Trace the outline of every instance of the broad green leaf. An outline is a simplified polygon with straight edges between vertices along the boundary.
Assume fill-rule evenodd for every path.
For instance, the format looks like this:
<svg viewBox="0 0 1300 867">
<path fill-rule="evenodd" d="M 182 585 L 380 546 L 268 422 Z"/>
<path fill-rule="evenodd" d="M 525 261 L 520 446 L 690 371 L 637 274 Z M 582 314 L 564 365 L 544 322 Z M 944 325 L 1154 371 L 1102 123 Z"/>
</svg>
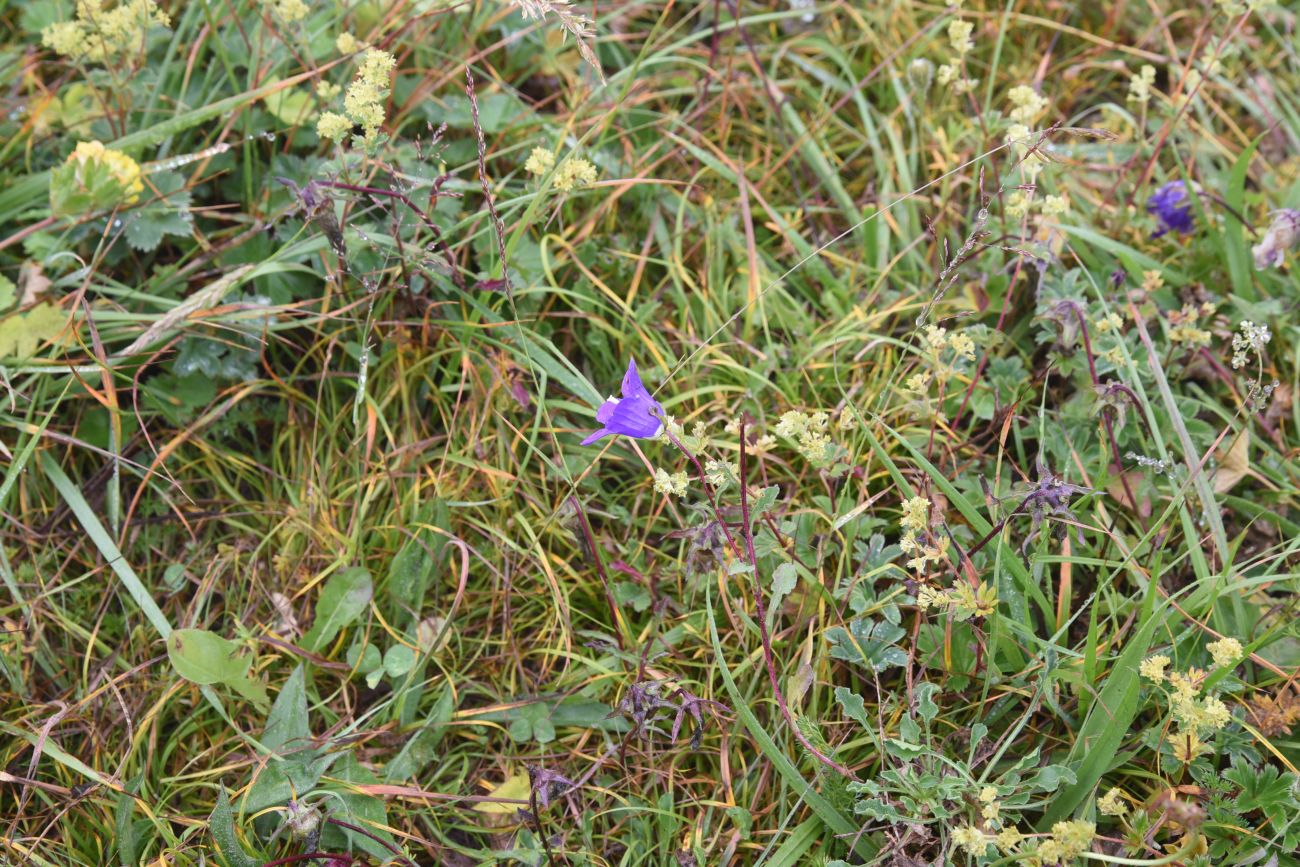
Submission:
<svg viewBox="0 0 1300 867">
<path fill-rule="evenodd" d="M 317 653 L 336 636 L 341 629 L 355 621 L 366 609 L 374 593 L 370 573 L 363 567 L 353 567 L 334 574 L 325 584 L 317 603 L 315 619 L 311 628 L 302 638 L 304 648 Z"/>
<path fill-rule="evenodd" d="M 434 709 L 384 770 L 385 779 L 390 782 L 406 780 L 417 775 L 438 756 L 437 748 L 455 711 L 454 695 L 450 688 L 444 688 L 434 705 Z"/>
<path fill-rule="evenodd" d="M 539 702 L 501 710 L 487 711 L 473 718 L 500 723 L 509 723 L 520 717 L 546 716 L 555 727 L 597 728 L 604 731 L 626 732 L 631 724 L 619 717 L 610 718 L 612 707 L 594 699 L 573 698 L 563 700 L 553 705 Z"/>
<path fill-rule="evenodd" d="M 197 629 L 178 629 L 173 631 L 167 640 L 169 658 L 174 668 L 180 676 L 194 683 L 203 685 L 223 683 L 235 678 L 245 676 L 252 662 L 251 655 L 239 655 L 240 645 L 207 630 Z"/>
<path fill-rule="evenodd" d="M 329 780 L 331 815 L 361 828 L 379 840 L 330 823 L 322 828 L 321 843 L 326 850 L 348 849 L 365 852 L 384 863 L 393 863 L 393 852 L 379 841 L 394 844 L 392 836 L 387 830 L 388 821 L 385 803 L 381 798 L 358 791 L 356 785 L 374 785 L 379 782 L 373 773 L 359 763 L 351 753 L 343 755 L 332 775 L 339 783 Z"/>
<path fill-rule="evenodd" d="M 509 736 L 515 741 L 519 743 L 524 743 L 532 738 L 533 729 L 531 720 L 527 718 L 521 717 L 514 720 L 507 729 Z"/>
<path fill-rule="evenodd" d="M 780 490 L 779 485 L 772 485 L 763 488 L 752 504 L 750 509 L 751 519 L 758 520 L 764 514 L 775 507 Z"/>
<path fill-rule="evenodd" d="M 168 655 L 173 667 L 181 677 L 199 685 L 221 684 L 229 687 L 256 703 L 264 703 L 267 699 L 264 687 L 247 673 L 252 661 L 251 656 L 237 654 L 240 646 L 207 630 L 193 629 L 178 629 L 171 632 L 167 639 Z"/>
<path fill-rule="evenodd" d="M 192 232 L 192 217 L 190 212 L 191 194 L 186 188 L 184 176 L 176 172 L 159 172 L 150 176 L 149 200 L 144 204 L 131 210 L 123 217 L 127 242 L 134 249 L 145 252 L 154 250 L 165 235 L 186 236 Z"/>
<path fill-rule="evenodd" d="M 414 535 L 409 537 L 392 561 L 384 588 L 384 595 L 391 615 L 413 623 L 419 619 L 427 588 L 442 559 L 447 543 L 447 535 L 428 529 L 432 527 L 446 531 L 450 526 L 450 513 L 445 501 L 439 498 L 426 503 L 415 517 L 410 530 Z"/>
<path fill-rule="evenodd" d="M 773 627 L 779 610 L 786 596 L 796 588 L 798 581 L 798 573 L 796 568 L 792 563 L 784 562 L 777 565 L 772 574 L 771 585 L 771 597 L 767 615 L 769 628 Z"/>
<path fill-rule="evenodd" d="M 306 675 L 304 666 L 300 664 L 294 670 L 279 692 L 268 716 L 261 741 L 270 750 L 281 751 L 287 746 L 290 750 L 304 747 L 309 741 L 311 736 L 308 717 L 308 702 L 306 692 Z"/>
<path fill-rule="evenodd" d="M 347 663 L 361 673 L 368 674 L 380 669 L 383 664 L 383 656 L 375 645 L 367 643 L 363 645 L 353 644 L 349 649 L 346 657 Z"/>
<path fill-rule="evenodd" d="M 797 585 L 798 571 L 792 563 L 781 563 L 773 570 L 772 585 L 773 606 L 777 605 L 780 599 L 792 591 Z"/>
<path fill-rule="evenodd" d="M 139 841 L 136 831 L 137 826 L 134 820 L 135 800 L 134 795 L 138 790 L 141 778 L 137 778 L 122 792 L 117 795 L 117 803 L 115 809 L 115 823 L 117 852 L 119 863 L 124 867 L 135 867 L 139 862 Z"/>
<path fill-rule="evenodd" d="M 416 658 L 411 648 L 401 644 L 395 644 L 386 651 L 383 658 L 383 668 L 390 678 L 398 678 L 408 673 L 415 664 Z"/>
<path fill-rule="evenodd" d="M 652 602 L 652 598 L 648 589 L 640 583 L 633 581 L 617 581 L 610 585 L 616 604 L 621 607 L 629 607 L 640 614 L 649 608 Z"/>
<path fill-rule="evenodd" d="M 870 728 L 871 724 L 866 714 L 864 698 L 846 687 L 837 687 L 834 691 L 835 698 L 850 718 L 856 721 L 865 728 Z"/>
<path fill-rule="evenodd" d="M 854 806 L 856 814 L 867 816 L 875 821 L 887 822 L 893 824 L 907 824 L 913 820 L 877 798 L 870 798 L 857 801 Z"/>
<path fill-rule="evenodd" d="M 268 95 L 263 100 L 268 111 L 280 121 L 290 126 L 297 126 L 306 123 L 315 113 L 315 99 L 307 90 L 286 87 Z"/>
<path fill-rule="evenodd" d="M 939 685 L 928 682 L 916 684 L 915 691 L 917 712 L 927 725 L 933 721 L 938 713 L 939 709 L 933 698 L 940 691 Z"/>
<path fill-rule="evenodd" d="M 25 312 L 11 315 L 0 321 L 0 359 L 24 360 L 33 356 L 42 345 L 61 336 L 70 317 L 57 306 L 49 302 L 41 302 Z"/>
<path fill-rule="evenodd" d="M 323 774 L 343 753 L 319 754 L 313 750 L 308 750 L 280 759 L 270 758 L 258 772 L 253 783 L 243 800 L 242 811 L 246 813 L 256 813 L 271 806 L 284 804 L 291 798 L 301 798 L 316 787 Z"/>
<path fill-rule="evenodd" d="M 1075 773 L 1067 767 L 1062 765 L 1049 765 L 1039 770 L 1035 776 L 1027 781 L 1027 785 L 1044 792 L 1056 792 L 1061 785 L 1071 785 L 1077 782 Z"/>
<path fill-rule="evenodd" d="M 209 820 L 209 829 L 218 851 L 220 859 L 229 867 L 258 867 L 262 860 L 250 857 L 244 849 L 238 838 L 234 822 L 234 816 L 224 787 L 219 790 L 218 799 Z"/>
<path fill-rule="evenodd" d="M 553 722 L 547 717 L 543 717 L 532 722 L 532 735 L 534 740 L 538 743 L 543 745 L 551 742 L 556 739 L 556 731 Z"/>
<path fill-rule="evenodd" d="M 827 631 L 826 636 L 832 657 L 865 665 L 878 672 L 907 662 L 907 653 L 896 644 L 907 633 L 903 628 L 887 621 L 878 621 L 865 616 L 851 621 L 847 628 L 835 627 Z"/>
</svg>

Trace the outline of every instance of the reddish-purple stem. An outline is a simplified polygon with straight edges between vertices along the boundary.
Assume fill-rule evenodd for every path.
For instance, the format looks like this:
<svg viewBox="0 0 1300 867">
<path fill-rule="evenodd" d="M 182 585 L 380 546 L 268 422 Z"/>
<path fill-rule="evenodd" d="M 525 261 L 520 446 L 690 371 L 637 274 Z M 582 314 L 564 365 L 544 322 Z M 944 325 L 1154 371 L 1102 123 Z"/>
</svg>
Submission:
<svg viewBox="0 0 1300 867">
<path fill-rule="evenodd" d="M 746 419 L 742 417 L 740 425 L 740 454 L 739 477 L 742 519 L 742 532 L 746 545 L 746 551 L 752 571 L 755 608 L 770 685 L 782 715 L 799 743 L 820 762 L 843 776 L 856 780 L 857 776 L 852 770 L 822 753 L 805 737 L 795 721 L 780 687 L 767 623 L 766 610 L 758 570 L 752 527 L 750 520 L 746 478 L 747 474 L 747 454 L 745 433 Z"/>
<path fill-rule="evenodd" d="M 603 559 L 597 547 L 594 536 L 581 505 L 576 496 L 571 496 L 570 501 L 577 515 L 586 541 L 597 568 L 608 604 L 617 641 L 620 650 L 626 650 L 619 618 L 617 605 L 604 564 Z"/>
</svg>

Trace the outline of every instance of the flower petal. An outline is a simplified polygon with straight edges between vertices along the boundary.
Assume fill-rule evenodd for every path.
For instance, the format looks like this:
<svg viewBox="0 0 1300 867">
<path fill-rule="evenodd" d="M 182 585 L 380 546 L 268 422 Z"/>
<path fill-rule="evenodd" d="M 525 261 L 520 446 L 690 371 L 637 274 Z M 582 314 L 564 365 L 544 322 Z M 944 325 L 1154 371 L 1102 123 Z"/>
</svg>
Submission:
<svg viewBox="0 0 1300 867">
<path fill-rule="evenodd" d="M 625 398 L 639 397 L 649 401 L 653 400 L 651 396 L 641 381 L 634 359 L 630 359 L 628 368 L 622 382 L 621 392 Z"/>
<path fill-rule="evenodd" d="M 658 403 L 647 398 L 631 397 L 622 400 L 611 412 L 608 420 L 604 422 L 607 428 L 616 433 L 638 438 L 651 438 L 657 435 L 662 427 L 662 422 L 655 414 L 662 415 L 662 409 Z"/>
<path fill-rule="evenodd" d="M 585 438 L 580 444 L 584 446 L 591 444 L 606 436 L 613 435 L 615 432 L 606 428 L 602 428 Z"/>
<path fill-rule="evenodd" d="M 621 399 L 615 398 L 608 398 L 597 411 L 596 415 L 597 421 L 606 425 L 609 421 L 615 408 L 620 404 Z"/>
</svg>

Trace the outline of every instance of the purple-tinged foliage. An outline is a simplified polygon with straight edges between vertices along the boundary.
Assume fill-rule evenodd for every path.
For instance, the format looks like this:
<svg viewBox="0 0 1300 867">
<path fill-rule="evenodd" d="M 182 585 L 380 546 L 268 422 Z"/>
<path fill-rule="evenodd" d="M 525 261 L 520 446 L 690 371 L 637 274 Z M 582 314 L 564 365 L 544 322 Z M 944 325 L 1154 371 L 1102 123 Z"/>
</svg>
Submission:
<svg viewBox="0 0 1300 867">
<path fill-rule="evenodd" d="M 529 766 L 528 770 L 533 797 L 539 809 L 544 810 L 548 808 L 552 800 L 566 794 L 578 784 L 554 771 L 541 767 Z"/>
</svg>

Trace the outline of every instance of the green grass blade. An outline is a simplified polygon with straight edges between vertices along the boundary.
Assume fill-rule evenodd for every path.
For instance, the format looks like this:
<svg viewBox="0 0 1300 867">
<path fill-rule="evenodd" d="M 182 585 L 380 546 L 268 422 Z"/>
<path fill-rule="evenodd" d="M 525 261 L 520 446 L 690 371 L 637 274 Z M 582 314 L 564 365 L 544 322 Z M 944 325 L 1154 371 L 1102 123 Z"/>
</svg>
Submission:
<svg viewBox="0 0 1300 867">
<path fill-rule="evenodd" d="M 166 639 L 173 630 L 165 615 L 155 602 L 146 587 L 127 562 L 110 535 L 100 522 L 80 491 L 70 480 L 51 455 L 47 453 L 40 453 L 42 467 L 87 534 L 123 584 L 134 601 L 153 626 L 160 638 Z"/>
</svg>

